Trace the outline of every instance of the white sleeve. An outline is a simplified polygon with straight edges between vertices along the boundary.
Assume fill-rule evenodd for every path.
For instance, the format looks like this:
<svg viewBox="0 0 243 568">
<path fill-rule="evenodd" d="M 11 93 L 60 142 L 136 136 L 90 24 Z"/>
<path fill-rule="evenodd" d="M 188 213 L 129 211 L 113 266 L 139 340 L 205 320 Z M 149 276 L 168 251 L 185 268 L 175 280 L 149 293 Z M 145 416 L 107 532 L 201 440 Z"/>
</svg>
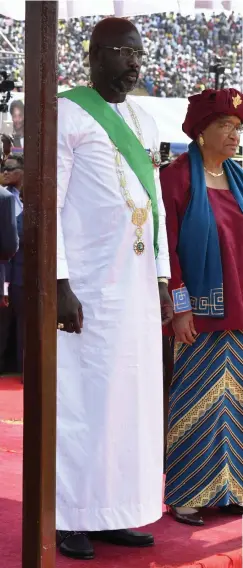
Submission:
<svg viewBox="0 0 243 568">
<path fill-rule="evenodd" d="M 65 249 L 65 245 L 62 224 L 62 211 L 64 207 L 73 165 L 74 157 L 74 150 L 77 144 L 78 133 L 77 130 L 77 121 L 75 121 L 75 112 L 74 103 L 73 103 L 66 99 L 58 99 L 58 126 L 57 149 L 57 279 L 69 279 L 69 273 Z"/>
<path fill-rule="evenodd" d="M 156 259 L 157 275 L 159 277 L 164 277 L 169 279 L 171 276 L 169 253 L 167 236 L 166 223 L 166 216 L 164 204 L 162 198 L 162 194 L 160 181 L 159 168 L 155 168 L 154 172 L 158 206 L 159 218 L 159 230 L 158 239 L 159 251 L 158 255 Z M 160 146 L 159 135 L 156 125 L 155 124 L 156 134 L 156 138 L 155 142 L 154 149 L 159 150 Z"/>
</svg>

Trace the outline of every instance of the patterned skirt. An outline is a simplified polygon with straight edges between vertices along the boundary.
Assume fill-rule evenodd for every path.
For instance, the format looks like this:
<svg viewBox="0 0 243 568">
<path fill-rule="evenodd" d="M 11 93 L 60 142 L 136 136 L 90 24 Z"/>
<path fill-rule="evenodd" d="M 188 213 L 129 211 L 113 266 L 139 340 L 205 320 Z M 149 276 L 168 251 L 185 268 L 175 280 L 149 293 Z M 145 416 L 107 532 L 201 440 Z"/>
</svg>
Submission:
<svg viewBox="0 0 243 568">
<path fill-rule="evenodd" d="M 165 502 L 170 505 L 191 507 L 224 506 L 233 503 L 243 505 L 243 331 L 228 331 L 199 334 L 194 345 L 177 344 L 172 339 L 172 346 L 174 350 L 175 363 L 170 395 L 165 496 Z"/>
</svg>

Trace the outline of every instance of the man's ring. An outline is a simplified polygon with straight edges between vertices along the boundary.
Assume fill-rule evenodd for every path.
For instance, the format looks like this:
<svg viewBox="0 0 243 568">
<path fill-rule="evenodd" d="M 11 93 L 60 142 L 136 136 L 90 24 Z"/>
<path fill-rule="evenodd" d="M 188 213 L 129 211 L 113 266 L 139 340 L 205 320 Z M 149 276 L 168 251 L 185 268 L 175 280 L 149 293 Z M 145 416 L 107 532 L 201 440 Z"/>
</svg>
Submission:
<svg viewBox="0 0 243 568">
<path fill-rule="evenodd" d="M 64 324 L 62 323 L 58 323 L 57 327 L 59 331 L 60 330 L 63 330 L 64 328 Z"/>
</svg>

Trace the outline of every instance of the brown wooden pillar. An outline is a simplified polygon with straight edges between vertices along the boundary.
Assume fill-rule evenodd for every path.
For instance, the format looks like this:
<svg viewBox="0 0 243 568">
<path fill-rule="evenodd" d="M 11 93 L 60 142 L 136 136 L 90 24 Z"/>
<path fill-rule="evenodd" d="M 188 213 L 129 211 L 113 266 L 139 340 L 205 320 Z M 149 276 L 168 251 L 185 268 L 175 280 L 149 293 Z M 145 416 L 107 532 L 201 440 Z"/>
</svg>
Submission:
<svg viewBox="0 0 243 568">
<path fill-rule="evenodd" d="M 57 88 L 56 73 L 57 13 L 58 3 L 54 1 L 28 1 L 26 4 L 25 99 L 25 136 L 24 140 L 25 152 L 24 201 L 25 277 L 25 347 L 24 370 L 24 453 L 23 476 L 23 547 L 22 568 L 55 568 L 55 462 L 56 440 L 56 94 Z"/>
</svg>

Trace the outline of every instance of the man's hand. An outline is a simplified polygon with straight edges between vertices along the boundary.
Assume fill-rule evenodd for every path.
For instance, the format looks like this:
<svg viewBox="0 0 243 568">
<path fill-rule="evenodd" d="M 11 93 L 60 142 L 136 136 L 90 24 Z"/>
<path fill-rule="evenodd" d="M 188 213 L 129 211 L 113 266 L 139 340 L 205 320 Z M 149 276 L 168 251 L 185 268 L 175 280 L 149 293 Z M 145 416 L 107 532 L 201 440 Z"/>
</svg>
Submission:
<svg viewBox="0 0 243 568">
<path fill-rule="evenodd" d="M 170 296 L 168 291 L 168 287 L 166 283 L 162 282 L 159 282 L 159 286 L 160 302 L 161 306 L 162 324 L 165 326 L 169 324 L 172 321 L 173 317 L 173 304 Z"/>
<path fill-rule="evenodd" d="M 175 334 L 175 338 L 177 342 L 186 343 L 184 344 L 193 345 L 195 342 L 197 333 L 194 326 L 194 320 L 193 315 L 191 311 L 179 314 L 175 314 L 172 323 Z"/>
<path fill-rule="evenodd" d="M 83 313 L 81 304 L 71 289 L 68 280 L 57 280 L 57 328 L 59 323 L 63 325 L 62 331 L 65 331 L 69 333 L 75 333 L 80 334 L 83 326 Z"/>
</svg>

